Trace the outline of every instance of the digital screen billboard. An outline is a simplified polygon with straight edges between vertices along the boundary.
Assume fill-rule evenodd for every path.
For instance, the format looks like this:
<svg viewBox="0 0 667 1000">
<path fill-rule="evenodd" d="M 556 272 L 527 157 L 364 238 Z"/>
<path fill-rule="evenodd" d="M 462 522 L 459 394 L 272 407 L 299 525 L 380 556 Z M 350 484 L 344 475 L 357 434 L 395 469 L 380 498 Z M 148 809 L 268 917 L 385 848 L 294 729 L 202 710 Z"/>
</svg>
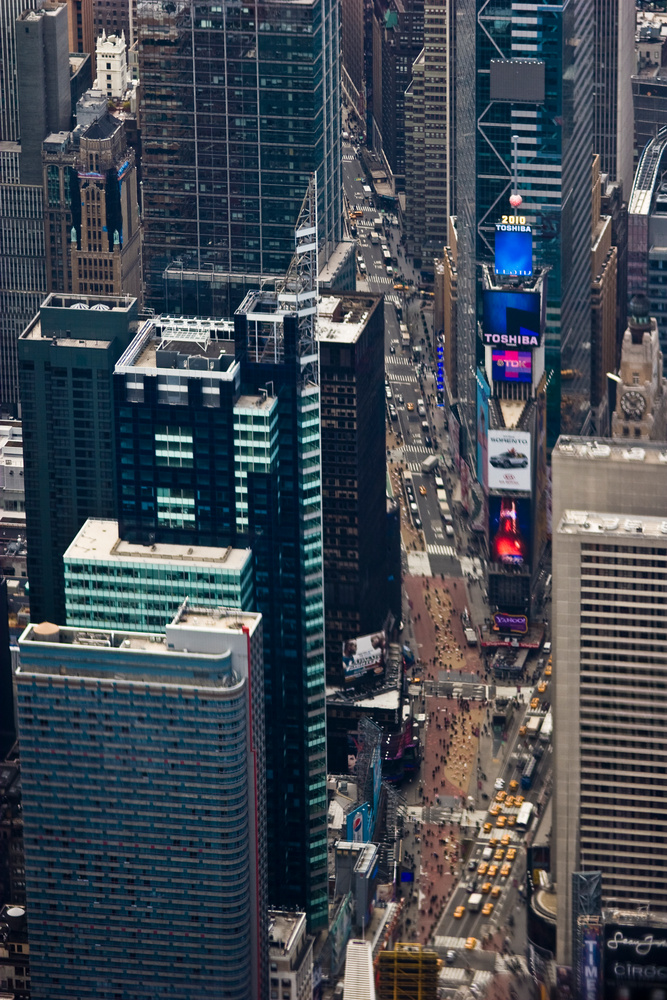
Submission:
<svg viewBox="0 0 667 1000">
<path fill-rule="evenodd" d="M 495 236 L 495 271 L 497 275 L 522 276 L 531 276 L 533 272 L 532 245 L 532 234 L 528 226 L 516 227 L 497 224 Z"/>
<path fill-rule="evenodd" d="M 488 434 L 488 489 L 530 492 L 531 488 L 531 440 L 529 432 L 509 430 L 490 430 Z"/>
<path fill-rule="evenodd" d="M 491 562 L 507 566 L 530 568 L 530 513 L 531 507 L 529 499 L 512 496 L 489 496 L 489 545 Z"/>
<path fill-rule="evenodd" d="M 477 467 L 477 478 L 486 492 L 488 489 L 488 442 L 487 438 L 489 425 L 489 407 L 490 389 L 482 372 L 478 370 L 476 374 L 477 418 L 477 447 L 476 451 Z"/>
<path fill-rule="evenodd" d="M 483 339 L 486 344 L 502 346 L 521 347 L 539 347 L 541 300 L 540 291 L 505 291 L 485 289 L 483 293 Z M 525 322 L 519 324 L 518 329 L 516 323 L 523 318 L 515 315 L 516 311 L 525 314 Z M 519 328 L 524 327 L 524 332 Z"/>
<path fill-rule="evenodd" d="M 492 381 L 532 383 L 532 352 L 506 349 L 492 349 Z"/>
<path fill-rule="evenodd" d="M 344 678 L 346 682 L 360 678 L 369 670 L 381 673 L 383 669 L 385 644 L 385 635 L 383 631 L 375 634 L 360 637 L 346 641 L 343 645 L 342 655 Z"/>
<path fill-rule="evenodd" d="M 603 990 L 604 1000 L 649 1000 L 664 996 L 667 982 L 667 927 L 652 927 L 646 924 L 633 925 L 613 923 L 608 923 L 604 925 L 603 940 Z"/>
</svg>

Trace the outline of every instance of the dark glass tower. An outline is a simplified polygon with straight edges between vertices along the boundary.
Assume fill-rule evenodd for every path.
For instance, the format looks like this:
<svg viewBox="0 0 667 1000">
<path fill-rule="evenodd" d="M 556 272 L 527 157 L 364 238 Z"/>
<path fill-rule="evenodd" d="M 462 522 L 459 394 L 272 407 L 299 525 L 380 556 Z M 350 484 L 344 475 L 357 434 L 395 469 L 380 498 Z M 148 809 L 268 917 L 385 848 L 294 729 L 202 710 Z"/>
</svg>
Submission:
<svg viewBox="0 0 667 1000">
<path fill-rule="evenodd" d="M 146 0 L 139 7 L 139 54 L 142 96 L 144 258 L 147 302 L 159 309 L 164 308 L 164 269 L 176 260 L 190 270 L 229 274 L 238 286 L 244 275 L 284 275 L 293 254 L 293 228 L 312 172 L 317 171 L 320 256 L 324 261 L 341 236 L 342 204 L 340 129 L 340 39 L 339 4 L 334 0 L 267 0 L 240 6 L 227 0 L 166 4 L 159 0 Z"/>
<path fill-rule="evenodd" d="M 547 366 L 554 369 L 550 436 L 557 434 L 559 421 L 564 432 L 582 433 L 590 417 L 590 334 L 591 156 L 593 144 L 593 0 L 523 3 L 519 11 L 507 0 L 489 6 L 477 0 L 467 0 L 457 8 L 458 251 L 458 300 L 459 334 L 457 365 L 461 398 L 460 412 L 468 438 L 474 427 L 474 359 L 479 297 L 478 262 L 493 262 L 495 224 L 512 211 L 509 199 L 515 187 L 523 200 L 518 210 L 534 233 L 534 265 L 549 268 L 546 316 Z M 473 25 L 476 49 L 472 52 Z"/>
</svg>

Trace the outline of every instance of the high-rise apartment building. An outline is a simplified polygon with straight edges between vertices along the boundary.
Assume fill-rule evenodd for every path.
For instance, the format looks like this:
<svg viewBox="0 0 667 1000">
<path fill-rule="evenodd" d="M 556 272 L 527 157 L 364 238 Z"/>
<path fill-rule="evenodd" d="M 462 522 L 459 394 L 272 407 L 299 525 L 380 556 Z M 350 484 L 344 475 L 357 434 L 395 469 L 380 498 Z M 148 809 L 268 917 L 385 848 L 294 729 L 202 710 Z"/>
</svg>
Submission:
<svg viewBox="0 0 667 1000">
<path fill-rule="evenodd" d="M 570 0 L 562 4 L 543 3 L 479 5 L 471 0 L 457 6 L 457 120 L 458 316 L 457 361 L 459 404 L 464 450 L 472 452 L 475 421 L 475 370 L 480 299 L 478 262 L 493 261 L 495 225 L 516 212 L 534 233 L 534 265 L 549 269 L 546 315 L 547 366 L 554 370 L 549 391 L 556 405 L 551 407 L 550 433 L 557 432 L 559 416 L 563 428 L 575 432 L 585 426 L 589 418 L 590 368 L 590 284 L 591 210 L 590 156 L 593 144 L 593 0 Z M 518 195 L 523 200 L 511 208 L 511 195 Z"/>
<path fill-rule="evenodd" d="M 111 396 L 114 364 L 131 339 L 137 324 L 137 300 L 108 297 L 63 297 L 51 294 L 19 339 L 18 350 L 24 445 L 24 472 L 31 610 L 37 619 L 65 622 L 65 610 L 62 555 L 88 517 L 116 517 L 117 509 L 114 410 Z"/>
<path fill-rule="evenodd" d="M 553 593 L 555 788 L 553 848 L 558 895 L 558 962 L 571 961 L 572 909 L 572 872 L 602 872 L 602 906 L 625 908 L 649 905 L 650 911 L 667 912 L 667 857 L 661 848 L 667 837 L 667 741 L 664 733 L 666 648 L 665 612 L 667 455 L 664 444 L 560 437 L 553 454 Z"/>
<path fill-rule="evenodd" d="M 664 180 L 664 171 L 667 164 L 667 127 L 663 127 L 648 144 L 641 155 L 629 199 L 628 212 L 628 295 L 645 295 L 648 300 L 650 313 L 657 321 L 663 355 L 667 350 L 667 292 L 664 279 L 667 271 L 667 185 Z"/>
<path fill-rule="evenodd" d="M 233 609 L 201 610 L 184 605 L 162 634 L 73 629 L 49 624 L 29 625 L 22 635 L 16 681 L 19 725 L 32 997 L 38 1000 L 64 1000 L 109 997 L 137 1000 L 169 995 L 264 1000 L 267 996 L 266 812 L 265 803 L 261 616 Z"/>
<path fill-rule="evenodd" d="M 455 5 L 449 0 L 424 0 L 423 49 L 412 67 L 413 81 L 405 93 L 405 160 L 406 234 L 409 250 L 429 272 L 432 268 L 433 257 L 440 257 L 447 238 L 449 218 L 453 210 L 453 142 L 455 121 L 453 112 L 455 51 Z"/>
<path fill-rule="evenodd" d="M 635 44 L 636 6 L 620 0 L 594 0 L 595 29 L 593 33 L 594 45 L 594 152 L 601 156 L 601 171 L 615 181 L 622 181 L 625 192 L 629 191 L 633 175 L 634 123 L 632 87 L 632 76 L 636 69 Z"/>
<path fill-rule="evenodd" d="M 132 47 L 136 43 L 137 29 L 137 0 L 93 0 L 93 12 L 95 36 L 99 35 L 104 31 L 108 34 L 119 35 L 124 32 L 128 47 Z"/>
<path fill-rule="evenodd" d="M 322 463 L 326 647 L 327 677 L 340 682 L 342 676 L 342 652 L 344 641 L 382 629 L 389 610 L 386 561 L 386 456 L 384 413 L 384 313 L 382 297 L 357 294 L 320 299 L 318 310 L 318 337 L 320 348 Z"/>
<path fill-rule="evenodd" d="M 144 251 L 147 304 L 163 309 L 165 267 L 178 260 L 197 271 L 214 271 L 242 277 L 248 275 L 284 275 L 293 254 L 293 230 L 312 173 L 317 172 L 319 255 L 323 263 L 341 238 L 342 202 L 340 115 L 340 39 L 339 4 L 333 0 L 309 0 L 296 4 L 288 0 L 267 0 L 241 8 L 227 1 L 165 5 L 159 0 L 148 0 L 140 5 L 139 60 L 141 91 Z"/>
</svg>

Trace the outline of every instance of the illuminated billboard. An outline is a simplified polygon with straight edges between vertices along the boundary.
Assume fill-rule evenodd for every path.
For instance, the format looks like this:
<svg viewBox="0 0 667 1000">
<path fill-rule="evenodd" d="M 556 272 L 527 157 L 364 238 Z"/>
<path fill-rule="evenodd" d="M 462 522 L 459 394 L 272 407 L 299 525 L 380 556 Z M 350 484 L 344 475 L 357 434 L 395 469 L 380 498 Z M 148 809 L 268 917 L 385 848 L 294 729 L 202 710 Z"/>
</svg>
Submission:
<svg viewBox="0 0 667 1000">
<path fill-rule="evenodd" d="M 485 289 L 483 293 L 483 338 L 486 345 L 530 348 L 539 346 L 540 336 L 541 295 L 539 291 L 505 291 Z"/>
<path fill-rule="evenodd" d="M 486 492 L 488 489 L 488 442 L 487 437 L 489 425 L 489 407 L 490 389 L 482 372 L 478 370 L 476 374 L 477 416 L 477 447 L 476 451 L 477 467 L 477 478 Z"/>
<path fill-rule="evenodd" d="M 526 225 L 521 226 L 501 224 L 497 224 L 495 236 L 495 271 L 497 275 L 522 276 L 531 276 L 533 272 L 532 247 L 532 235 L 530 227 Z"/>
<path fill-rule="evenodd" d="M 530 499 L 511 496 L 489 496 L 489 540 L 490 561 L 496 564 L 520 568 L 530 568 Z"/>
<path fill-rule="evenodd" d="M 492 381 L 532 383 L 532 352 L 506 349 L 492 349 Z"/>
<path fill-rule="evenodd" d="M 488 486 L 490 490 L 502 490 L 530 492 L 531 488 L 531 440 L 529 432 L 509 430 L 488 430 Z"/>
<path fill-rule="evenodd" d="M 604 1000 L 616 1000 L 620 998 L 627 1000 L 647 1000 L 664 997 L 667 980 L 667 929 L 663 926 L 651 926 L 648 922 L 633 924 L 608 923 L 604 925 L 603 958 Z"/>
<path fill-rule="evenodd" d="M 384 666 L 385 635 L 383 631 L 371 635 L 367 635 L 346 641 L 343 645 L 342 657 L 344 677 L 346 682 L 361 678 L 369 671 L 377 673 L 382 673 Z"/>
</svg>

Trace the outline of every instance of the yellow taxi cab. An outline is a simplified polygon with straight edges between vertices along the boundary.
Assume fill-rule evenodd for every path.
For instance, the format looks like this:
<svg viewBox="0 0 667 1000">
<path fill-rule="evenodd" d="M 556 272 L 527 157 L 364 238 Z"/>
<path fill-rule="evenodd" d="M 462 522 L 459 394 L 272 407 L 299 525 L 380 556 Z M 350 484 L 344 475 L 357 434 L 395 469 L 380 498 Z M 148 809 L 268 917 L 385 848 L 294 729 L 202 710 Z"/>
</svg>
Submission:
<svg viewBox="0 0 667 1000">
<path fill-rule="evenodd" d="M 501 802 L 505 800 L 507 796 L 507 792 L 503 790 L 502 790 L 497 793 L 495 797 L 496 801 Z"/>
<path fill-rule="evenodd" d="M 414 410 L 414 403 L 410 402 L 408 402 L 406 407 L 409 412 L 413 412 Z"/>
<path fill-rule="evenodd" d="M 483 883 L 481 888 L 481 892 L 485 894 L 489 893 L 492 887 L 492 883 L 487 881 Z"/>
<path fill-rule="evenodd" d="M 498 816 L 501 811 L 501 807 L 500 803 L 494 803 L 489 809 L 489 814 L 493 816 Z"/>
<path fill-rule="evenodd" d="M 501 828 L 505 826 L 507 821 L 507 817 L 505 816 L 498 816 L 496 820 L 496 827 Z"/>
<path fill-rule="evenodd" d="M 363 211 L 360 211 L 356 210 L 354 211 L 350 211 L 350 218 L 352 219 L 356 219 L 363 218 Z"/>
<path fill-rule="evenodd" d="M 484 823 L 483 829 L 485 833 L 487 833 L 491 831 L 492 827 L 492 823 L 488 821 Z"/>
<path fill-rule="evenodd" d="M 551 677 L 552 673 L 552 665 L 550 662 L 545 669 L 544 674 L 545 677 Z"/>
<path fill-rule="evenodd" d="M 501 878 L 506 878 L 509 876 L 511 869 L 511 863 L 506 863 L 502 865 L 500 873 Z"/>
<path fill-rule="evenodd" d="M 464 946 L 466 950 L 474 950 L 477 944 L 477 939 L 471 936 L 467 938 Z"/>
<path fill-rule="evenodd" d="M 524 797 L 523 795 L 519 795 L 515 797 L 515 806 L 520 807 L 524 802 Z"/>
<path fill-rule="evenodd" d="M 501 894 L 502 888 L 500 885 L 495 885 L 491 890 L 491 891 L 490 895 L 494 898 L 498 898 Z"/>
<path fill-rule="evenodd" d="M 488 862 L 484 861 L 479 864 L 477 871 L 478 875 L 485 875 L 488 870 Z"/>
<path fill-rule="evenodd" d="M 519 729 L 519 734 L 522 738 L 526 735 L 527 731 L 527 727 L 523 724 Z"/>
<path fill-rule="evenodd" d="M 519 786 L 519 783 L 516 779 L 512 779 L 509 783 L 509 787 L 511 791 L 515 791 Z"/>
<path fill-rule="evenodd" d="M 547 687 L 547 682 L 545 681 L 541 681 L 538 685 L 538 692 L 543 695 L 546 691 Z"/>
<path fill-rule="evenodd" d="M 538 697 L 533 697 L 530 702 L 530 706 L 532 710 L 536 710 L 539 706 L 540 701 Z"/>
<path fill-rule="evenodd" d="M 488 901 L 482 908 L 482 914 L 485 916 L 490 916 L 494 908 L 494 904 Z"/>
<path fill-rule="evenodd" d="M 491 836 L 488 841 L 488 845 L 493 848 L 497 846 L 498 844 L 498 838 L 495 836 Z"/>
<path fill-rule="evenodd" d="M 516 815 L 509 815 L 511 816 L 507 817 L 507 821 L 508 825 L 512 827 L 516 825 L 516 821 L 517 819 Z"/>
<path fill-rule="evenodd" d="M 506 861 L 511 862 L 516 858 L 516 852 L 517 854 L 516 848 L 508 848 L 506 856 Z"/>
<path fill-rule="evenodd" d="M 493 878 L 497 875 L 498 871 L 498 865 L 494 864 L 492 864 L 488 869 L 488 876 L 489 878 Z"/>
<path fill-rule="evenodd" d="M 503 860 L 505 852 L 503 848 L 500 848 L 495 851 L 494 856 L 494 861 L 499 861 Z"/>
<path fill-rule="evenodd" d="M 454 910 L 453 915 L 455 919 L 461 919 L 465 912 L 465 907 L 461 905 Z"/>
<path fill-rule="evenodd" d="M 509 833 L 506 833 L 502 836 L 501 843 L 504 847 L 505 846 L 509 845 L 511 841 L 511 837 Z"/>
<path fill-rule="evenodd" d="M 427 494 L 427 490 L 425 486 L 420 484 L 419 491 L 421 495 L 426 496 Z"/>
</svg>

